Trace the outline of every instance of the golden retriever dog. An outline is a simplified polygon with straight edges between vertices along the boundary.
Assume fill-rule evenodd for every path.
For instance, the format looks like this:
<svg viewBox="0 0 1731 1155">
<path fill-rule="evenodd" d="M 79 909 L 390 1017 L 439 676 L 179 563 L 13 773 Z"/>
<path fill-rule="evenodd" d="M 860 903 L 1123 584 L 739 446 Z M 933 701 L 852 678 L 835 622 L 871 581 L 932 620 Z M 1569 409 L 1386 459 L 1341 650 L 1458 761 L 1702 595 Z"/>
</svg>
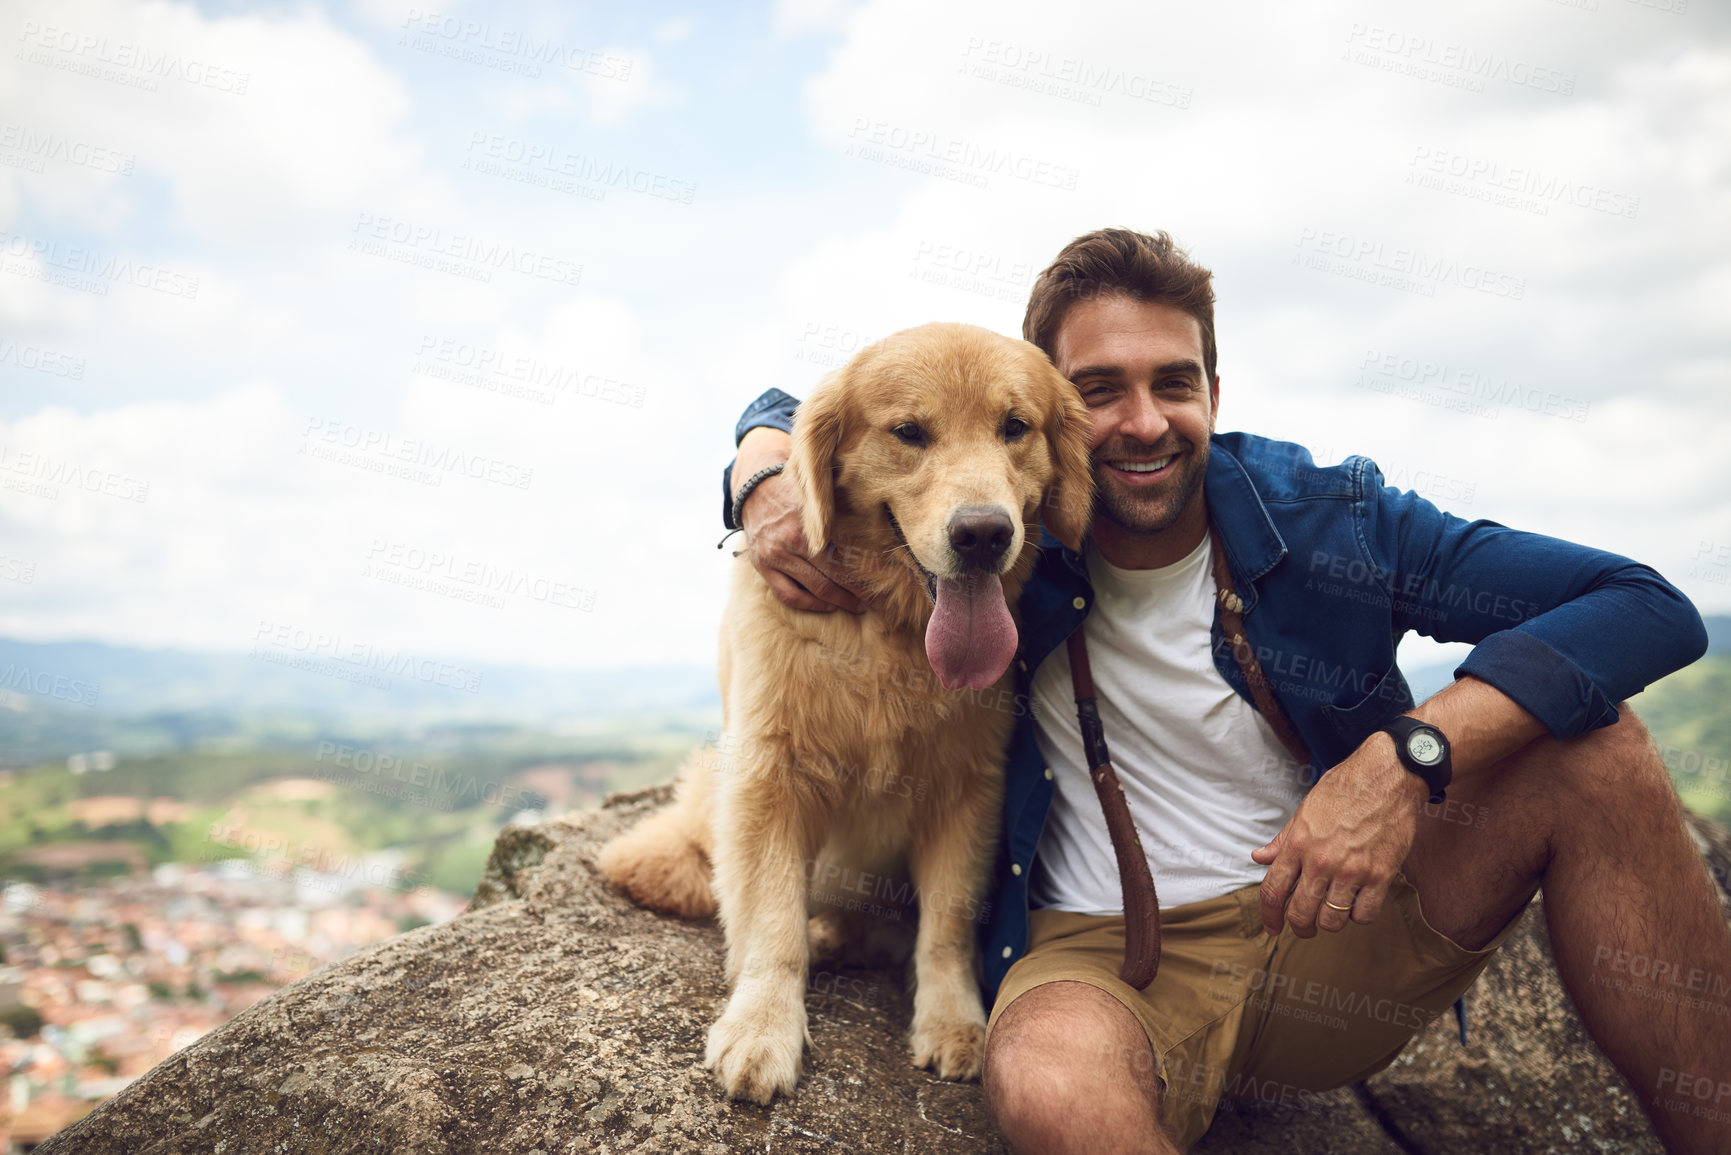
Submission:
<svg viewBox="0 0 1731 1155">
<path fill-rule="evenodd" d="M 865 349 L 815 389 L 797 411 L 787 472 L 799 489 L 806 540 L 829 544 L 849 562 L 869 609 L 864 614 L 799 612 L 781 604 L 747 558 L 736 560 L 719 650 L 725 741 L 687 761 L 673 804 L 602 848 L 601 872 L 643 906 L 688 917 L 719 913 L 726 937 L 730 1002 L 708 1034 L 706 1062 L 730 1097 L 763 1103 L 795 1089 L 808 1036 L 805 996 L 809 962 L 852 949 L 893 949 L 897 922 L 918 912 L 912 947 L 914 1009 L 909 1037 L 913 1062 L 951 1080 L 978 1077 L 986 1022 L 975 972 L 976 925 L 1002 821 L 1003 758 L 1016 711 L 1007 673 L 1019 643 L 1013 608 L 1037 557 L 1040 523 L 1073 548 L 1086 528 L 1091 497 L 1087 412 L 1074 389 L 1035 346 L 965 324 L 932 324 L 897 333 Z"/>
</svg>

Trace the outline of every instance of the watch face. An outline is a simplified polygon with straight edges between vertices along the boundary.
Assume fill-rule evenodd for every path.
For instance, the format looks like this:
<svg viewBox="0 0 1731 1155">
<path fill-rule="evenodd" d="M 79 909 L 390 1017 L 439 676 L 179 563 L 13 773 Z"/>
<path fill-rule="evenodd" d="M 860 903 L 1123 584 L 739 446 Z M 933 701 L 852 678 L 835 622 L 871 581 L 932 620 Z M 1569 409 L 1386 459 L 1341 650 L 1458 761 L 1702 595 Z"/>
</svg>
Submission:
<svg viewBox="0 0 1731 1155">
<path fill-rule="evenodd" d="M 1435 765 L 1441 761 L 1443 754 L 1443 747 L 1434 735 L 1423 731 L 1419 731 L 1410 735 L 1407 741 L 1407 753 L 1416 761 L 1425 766 Z"/>
</svg>

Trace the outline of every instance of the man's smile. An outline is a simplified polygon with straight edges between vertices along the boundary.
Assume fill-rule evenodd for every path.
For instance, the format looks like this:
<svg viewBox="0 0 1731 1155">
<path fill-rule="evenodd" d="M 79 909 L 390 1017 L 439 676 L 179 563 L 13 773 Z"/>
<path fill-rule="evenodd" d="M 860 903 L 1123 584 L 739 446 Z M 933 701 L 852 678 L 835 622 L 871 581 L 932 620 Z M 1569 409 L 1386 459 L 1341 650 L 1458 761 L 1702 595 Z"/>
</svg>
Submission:
<svg viewBox="0 0 1731 1155">
<path fill-rule="evenodd" d="M 1102 462 L 1113 474 L 1133 484 L 1147 484 L 1162 480 L 1173 472 L 1173 467 L 1180 454 L 1170 453 L 1163 456 L 1151 458 L 1109 458 Z"/>
</svg>

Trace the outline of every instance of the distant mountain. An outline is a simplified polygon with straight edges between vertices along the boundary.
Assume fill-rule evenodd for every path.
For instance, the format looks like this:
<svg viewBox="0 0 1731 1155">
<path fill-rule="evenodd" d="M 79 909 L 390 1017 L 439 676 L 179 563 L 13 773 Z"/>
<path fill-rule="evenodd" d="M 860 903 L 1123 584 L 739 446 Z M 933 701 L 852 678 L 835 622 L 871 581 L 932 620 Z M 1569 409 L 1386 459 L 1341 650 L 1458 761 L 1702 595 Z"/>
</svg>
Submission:
<svg viewBox="0 0 1731 1155">
<path fill-rule="evenodd" d="M 1659 752 L 1687 806 L 1700 815 L 1731 823 L 1731 652 L 1720 651 L 1655 684 L 1631 702 L 1651 733 Z"/>
<path fill-rule="evenodd" d="M 265 656 L 230 655 L 114 646 L 95 642 L 34 643 L 0 639 L 0 758 L 13 761 L 91 749 L 116 743 L 125 749 L 183 747 L 214 738 L 257 737 L 262 719 L 320 719 L 396 725 L 531 724 L 552 727 L 598 718 L 687 716 L 720 709 L 713 667 L 678 666 L 581 672 L 472 664 L 437 664 L 411 655 L 369 654 L 356 661 L 305 658 L 291 650 L 272 650 Z"/>
<path fill-rule="evenodd" d="M 1707 629 L 1709 638 L 1708 655 L 1731 652 L 1731 615 L 1705 615 L 1703 619 Z"/>
<path fill-rule="evenodd" d="M 358 661 L 310 660 L 292 650 L 271 650 L 267 656 L 229 655 L 115 646 L 94 642 L 31 643 L 0 638 L 0 765 L 103 748 L 137 751 L 185 748 L 204 743 L 305 738 L 309 719 L 397 727 L 512 725 L 557 728 L 607 718 L 686 719 L 716 713 L 720 705 L 713 666 L 673 666 L 591 671 L 559 671 L 520 666 L 436 665 L 405 655 L 369 654 Z M 1407 679 L 1419 701 L 1452 682 L 1454 662 L 1407 669 Z M 1709 654 L 1731 653 L 1731 615 L 1708 616 Z"/>
<path fill-rule="evenodd" d="M 711 666 L 673 666 L 591 671 L 559 671 L 520 666 L 428 663 L 409 655 L 375 654 L 360 662 L 305 657 L 291 650 L 276 650 L 263 657 L 135 648 L 92 642 L 31 643 L 0 638 L 0 705 L 17 712 L 64 709 L 122 716 L 228 714 L 435 717 L 445 720 L 555 721 L 586 717 L 677 713 L 720 708 L 715 671 Z M 1455 662 L 1408 669 L 1407 678 L 1420 699 L 1450 683 Z M 1706 617 L 1711 654 L 1731 652 L 1731 615 Z"/>
</svg>

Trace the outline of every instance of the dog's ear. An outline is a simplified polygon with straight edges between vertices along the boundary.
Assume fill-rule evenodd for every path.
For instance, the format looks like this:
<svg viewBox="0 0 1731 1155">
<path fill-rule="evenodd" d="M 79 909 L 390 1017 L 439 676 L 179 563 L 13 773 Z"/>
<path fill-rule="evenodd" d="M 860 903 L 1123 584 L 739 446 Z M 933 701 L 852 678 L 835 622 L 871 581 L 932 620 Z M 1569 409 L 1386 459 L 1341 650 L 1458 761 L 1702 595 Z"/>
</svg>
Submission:
<svg viewBox="0 0 1731 1155">
<path fill-rule="evenodd" d="M 835 515 L 835 479 L 846 420 L 845 369 L 824 380 L 798 408 L 794 417 L 790 463 L 800 490 L 802 527 L 808 546 L 814 554 L 827 546 Z"/>
<path fill-rule="evenodd" d="M 1044 430 L 1054 468 L 1054 478 L 1041 499 L 1042 520 L 1046 529 L 1066 547 L 1077 551 L 1090 525 L 1094 493 L 1089 441 L 1091 424 L 1088 410 L 1073 385 L 1046 361 L 1049 402 Z"/>
</svg>

